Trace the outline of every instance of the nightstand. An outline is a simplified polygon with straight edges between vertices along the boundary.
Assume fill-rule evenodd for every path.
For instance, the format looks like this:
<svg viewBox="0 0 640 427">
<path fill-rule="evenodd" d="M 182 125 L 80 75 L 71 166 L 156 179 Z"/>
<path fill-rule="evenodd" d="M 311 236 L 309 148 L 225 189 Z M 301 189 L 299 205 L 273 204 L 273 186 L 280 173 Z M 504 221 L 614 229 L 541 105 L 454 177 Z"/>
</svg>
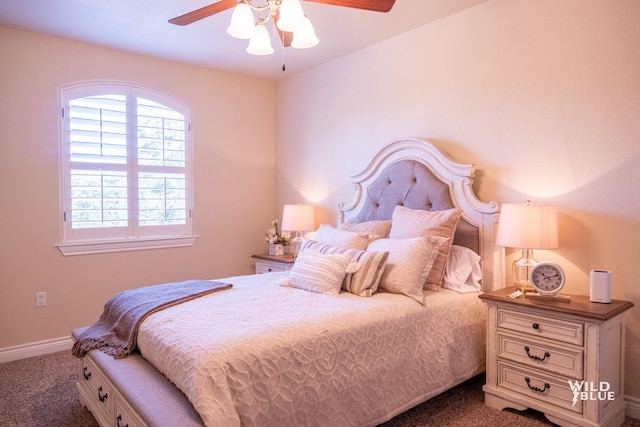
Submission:
<svg viewBox="0 0 640 427">
<path fill-rule="evenodd" d="M 486 383 L 484 387 L 486 405 L 501 410 L 508 407 L 519 410 L 530 408 L 543 412 L 549 420 L 562 426 L 620 426 L 625 418 L 624 379 L 625 311 L 633 307 L 633 302 L 614 300 L 609 304 L 591 303 L 588 296 L 571 295 L 569 302 L 529 299 L 523 296 L 513 299 L 507 296 L 516 290 L 511 287 L 479 295 L 488 307 L 487 338 Z"/>
<path fill-rule="evenodd" d="M 251 257 L 254 258 L 256 274 L 260 274 L 270 272 L 291 270 L 295 260 L 293 256 L 289 254 L 279 255 L 258 254 Z"/>
</svg>

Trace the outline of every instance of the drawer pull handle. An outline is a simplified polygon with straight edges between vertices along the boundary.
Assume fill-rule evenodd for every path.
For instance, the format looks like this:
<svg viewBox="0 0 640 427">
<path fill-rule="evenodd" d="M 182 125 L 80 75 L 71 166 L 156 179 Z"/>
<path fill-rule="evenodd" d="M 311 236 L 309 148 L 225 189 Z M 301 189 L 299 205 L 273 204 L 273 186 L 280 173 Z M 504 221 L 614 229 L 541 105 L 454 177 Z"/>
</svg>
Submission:
<svg viewBox="0 0 640 427">
<path fill-rule="evenodd" d="M 108 397 L 108 393 L 102 394 L 102 387 L 101 385 L 98 389 L 98 397 L 100 401 L 101 402 L 105 402 L 105 401 Z"/>
<path fill-rule="evenodd" d="M 537 355 L 532 355 L 529 353 L 530 349 L 528 346 L 525 346 L 524 349 L 526 352 L 529 358 L 530 358 L 533 360 L 539 361 L 543 361 L 548 358 L 550 358 L 550 353 L 547 351 L 546 350 L 543 357 L 535 356 Z"/>
<path fill-rule="evenodd" d="M 122 418 L 122 416 L 120 413 L 117 417 L 117 427 L 128 427 L 128 423 L 123 426 L 122 426 L 121 422 Z"/>
<path fill-rule="evenodd" d="M 88 372 L 88 368 L 86 366 L 84 367 L 83 368 L 83 375 L 85 380 L 89 380 L 91 377 L 91 372 Z"/>
<path fill-rule="evenodd" d="M 540 326 L 539 325 L 538 323 L 533 323 L 532 325 L 533 329 L 534 329 L 538 330 Z"/>
<path fill-rule="evenodd" d="M 539 393 L 543 393 L 544 392 L 548 389 L 550 389 L 550 385 L 549 383 L 545 383 L 544 386 L 545 387 L 541 389 L 537 387 L 531 385 L 530 382 L 531 382 L 530 378 L 526 377 L 525 376 L 525 380 L 526 382 L 528 387 L 532 390 Z"/>
</svg>

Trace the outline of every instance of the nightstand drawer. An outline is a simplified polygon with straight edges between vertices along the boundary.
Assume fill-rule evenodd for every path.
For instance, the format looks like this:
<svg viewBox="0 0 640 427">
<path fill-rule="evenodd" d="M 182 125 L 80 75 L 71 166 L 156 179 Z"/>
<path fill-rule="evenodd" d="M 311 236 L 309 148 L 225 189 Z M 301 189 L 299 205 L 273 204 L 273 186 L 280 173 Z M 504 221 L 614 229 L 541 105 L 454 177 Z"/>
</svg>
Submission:
<svg viewBox="0 0 640 427">
<path fill-rule="evenodd" d="M 511 330 L 525 333 L 531 336 L 541 337 L 559 341 L 563 343 L 569 343 L 579 345 L 583 345 L 584 327 L 582 323 L 561 320 L 547 317 L 498 308 L 498 327 Z"/>
<path fill-rule="evenodd" d="M 291 267 L 287 265 L 279 265 L 275 263 L 263 262 L 256 262 L 256 274 L 261 274 L 270 272 L 283 271 L 287 271 L 291 269 Z"/>
<path fill-rule="evenodd" d="M 501 362 L 498 362 L 498 386 L 516 392 L 525 398 L 532 399 L 557 406 L 576 413 L 582 413 L 582 407 L 583 403 L 579 398 L 574 405 L 573 394 L 567 379 L 546 374 L 537 370 L 529 369 L 525 369 L 512 365 Z"/>
<path fill-rule="evenodd" d="M 258 254 L 260 255 L 251 255 L 255 263 L 255 268 L 256 274 L 259 274 L 273 272 L 282 272 L 291 270 L 294 264 L 295 259 L 292 255 L 288 254 L 278 256 L 274 255 Z"/>
<path fill-rule="evenodd" d="M 583 379 L 583 350 L 580 348 L 576 348 L 565 346 L 564 348 L 551 345 L 543 341 L 537 341 L 499 332 L 498 335 L 498 357 L 534 367 L 557 374 L 565 375 L 574 379 Z"/>
</svg>

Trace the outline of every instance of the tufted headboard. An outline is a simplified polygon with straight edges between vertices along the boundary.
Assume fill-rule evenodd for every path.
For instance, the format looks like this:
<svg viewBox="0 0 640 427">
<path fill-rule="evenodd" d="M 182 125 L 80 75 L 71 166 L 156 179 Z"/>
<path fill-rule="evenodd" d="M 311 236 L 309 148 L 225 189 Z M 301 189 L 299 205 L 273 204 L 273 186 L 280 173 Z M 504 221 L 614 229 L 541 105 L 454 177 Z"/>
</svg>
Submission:
<svg viewBox="0 0 640 427">
<path fill-rule="evenodd" d="M 453 244 L 468 247 L 480 255 L 482 259 L 483 280 L 482 285 L 485 291 L 504 287 L 503 278 L 503 249 L 495 245 L 495 232 L 499 208 L 496 202 L 484 203 L 478 200 L 472 189 L 473 178 L 475 169 L 473 165 L 456 163 L 428 142 L 419 139 L 407 138 L 392 142 L 377 153 L 361 172 L 351 176 L 354 185 L 355 195 L 350 204 L 340 204 L 338 222 L 360 222 L 372 220 L 390 220 L 396 206 L 400 205 L 408 208 L 432 211 L 459 208 L 463 211 L 462 217 L 457 227 Z"/>
</svg>

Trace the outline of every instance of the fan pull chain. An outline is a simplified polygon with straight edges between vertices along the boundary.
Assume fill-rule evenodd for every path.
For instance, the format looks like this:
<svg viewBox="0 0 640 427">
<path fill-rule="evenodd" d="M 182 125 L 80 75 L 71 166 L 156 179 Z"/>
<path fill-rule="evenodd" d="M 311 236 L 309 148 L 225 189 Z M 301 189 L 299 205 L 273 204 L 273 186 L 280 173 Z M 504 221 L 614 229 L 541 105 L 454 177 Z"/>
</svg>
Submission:
<svg viewBox="0 0 640 427">
<path fill-rule="evenodd" d="M 285 35 L 283 31 L 282 34 L 281 40 L 282 56 L 282 71 L 284 72 L 286 71 L 285 56 L 285 48 L 284 43 Z"/>
<path fill-rule="evenodd" d="M 280 43 L 282 51 L 282 64 L 281 68 L 284 73 L 286 71 L 285 56 L 285 48 L 284 44 L 285 36 L 284 31 L 281 31 L 279 28 L 278 29 L 274 18 L 274 20 L 272 20 L 272 38 L 277 35 L 277 36 L 281 43 Z"/>
</svg>

